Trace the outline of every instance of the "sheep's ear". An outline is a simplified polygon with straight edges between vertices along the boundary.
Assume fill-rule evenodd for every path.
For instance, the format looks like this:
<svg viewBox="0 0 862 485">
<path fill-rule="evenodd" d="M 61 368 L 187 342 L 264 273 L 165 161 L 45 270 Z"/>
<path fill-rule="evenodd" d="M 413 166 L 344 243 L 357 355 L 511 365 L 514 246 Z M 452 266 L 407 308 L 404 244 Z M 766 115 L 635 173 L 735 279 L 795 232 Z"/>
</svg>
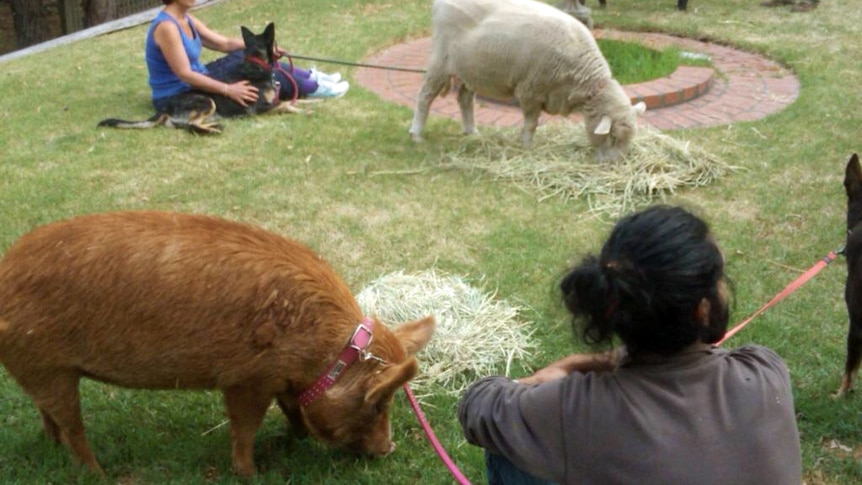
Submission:
<svg viewBox="0 0 862 485">
<path fill-rule="evenodd" d="M 607 115 L 603 115 L 598 125 L 594 131 L 594 134 L 599 135 L 606 135 L 610 133 L 611 125 L 611 118 Z"/>
<path fill-rule="evenodd" d="M 633 109 L 636 115 L 641 115 L 645 113 L 646 109 L 646 104 L 642 101 L 634 105 Z"/>
</svg>

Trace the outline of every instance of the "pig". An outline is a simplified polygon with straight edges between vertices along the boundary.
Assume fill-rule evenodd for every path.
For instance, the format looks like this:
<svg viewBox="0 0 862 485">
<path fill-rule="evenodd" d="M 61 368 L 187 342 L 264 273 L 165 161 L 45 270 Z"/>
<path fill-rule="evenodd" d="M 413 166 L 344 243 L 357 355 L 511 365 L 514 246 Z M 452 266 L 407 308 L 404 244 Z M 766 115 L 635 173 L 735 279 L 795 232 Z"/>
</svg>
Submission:
<svg viewBox="0 0 862 485">
<path fill-rule="evenodd" d="M 415 356 L 431 339 L 435 326 L 433 316 L 388 328 L 373 317 L 364 316 L 348 286 L 326 261 L 306 246 L 257 227 L 210 216 L 154 211 L 132 211 L 84 215 L 38 227 L 15 242 L 0 261 L 0 362 L 34 402 L 41 415 L 45 433 L 56 442 L 66 444 L 77 461 L 100 474 L 105 474 L 86 441 L 78 388 L 82 377 L 129 388 L 146 389 L 217 389 L 222 392 L 229 418 L 233 469 L 241 477 L 255 474 L 253 438 L 274 399 L 294 428 L 331 446 L 380 457 L 394 452 L 388 411 L 395 392 L 419 371 Z M 339 367 L 344 352 L 355 352 L 349 344 L 358 333 L 363 341 L 352 364 Z M 307 391 L 335 367 L 340 369 L 334 384 L 315 389 L 311 400 Z"/>
</svg>

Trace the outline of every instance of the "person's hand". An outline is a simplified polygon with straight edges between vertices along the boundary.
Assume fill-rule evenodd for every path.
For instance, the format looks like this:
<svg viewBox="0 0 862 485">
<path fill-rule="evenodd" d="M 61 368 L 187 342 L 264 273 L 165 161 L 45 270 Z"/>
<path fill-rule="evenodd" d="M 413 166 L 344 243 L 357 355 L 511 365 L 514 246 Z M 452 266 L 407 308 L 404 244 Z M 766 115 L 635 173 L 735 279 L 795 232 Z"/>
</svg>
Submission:
<svg viewBox="0 0 862 485">
<path fill-rule="evenodd" d="M 623 362 L 627 354 L 625 347 L 621 347 L 606 352 L 587 354 L 573 354 L 552 363 L 530 376 L 516 380 L 520 383 L 531 385 L 539 384 L 568 376 L 571 372 L 601 372 L 612 371 Z"/>
<path fill-rule="evenodd" d="M 244 107 L 251 103 L 255 102 L 258 98 L 258 90 L 255 86 L 251 85 L 249 81 L 245 80 L 230 84 L 226 84 L 226 91 L 224 95 Z"/>
<path fill-rule="evenodd" d="M 563 378 L 569 375 L 569 371 L 562 366 L 552 364 L 537 371 L 531 375 L 517 380 L 519 383 L 529 385 L 535 385 L 540 384 L 558 379 Z"/>
<path fill-rule="evenodd" d="M 276 45 L 274 47 L 274 54 L 276 58 L 279 58 L 288 56 L 289 54 L 287 51 Z"/>
</svg>

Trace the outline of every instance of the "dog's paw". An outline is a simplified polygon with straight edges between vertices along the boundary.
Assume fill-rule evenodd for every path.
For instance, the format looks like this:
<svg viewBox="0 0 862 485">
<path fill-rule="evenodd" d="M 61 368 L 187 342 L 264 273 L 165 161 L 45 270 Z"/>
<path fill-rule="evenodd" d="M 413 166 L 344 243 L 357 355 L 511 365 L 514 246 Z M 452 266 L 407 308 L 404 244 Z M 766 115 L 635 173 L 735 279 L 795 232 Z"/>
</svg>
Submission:
<svg viewBox="0 0 862 485">
<path fill-rule="evenodd" d="M 839 388 L 835 393 L 831 394 L 832 399 L 840 399 L 848 396 L 853 391 L 852 387 L 849 382 L 845 379 Z"/>
<path fill-rule="evenodd" d="M 192 133 L 200 135 L 207 135 L 220 134 L 223 129 L 222 125 L 215 123 L 189 123 L 188 128 Z"/>
</svg>

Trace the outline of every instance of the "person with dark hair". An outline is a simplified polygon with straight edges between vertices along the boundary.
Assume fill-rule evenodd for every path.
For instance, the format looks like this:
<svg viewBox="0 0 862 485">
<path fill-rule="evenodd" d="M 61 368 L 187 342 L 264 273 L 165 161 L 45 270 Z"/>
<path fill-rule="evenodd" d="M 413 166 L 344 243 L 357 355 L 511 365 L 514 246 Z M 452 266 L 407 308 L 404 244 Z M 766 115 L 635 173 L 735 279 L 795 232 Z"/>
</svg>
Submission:
<svg viewBox="0 0 862 485">
<path fill-rule="evenodd" d="M 257 89 L 247 81 L 228 83 L 222 81 L 238 69 L 243 60 L 244 41 L 240 38 L 227 37 L 211 29 L 204 23 L 189 13 L 196 0 L 162 0 L 165 6 L 153 20 L 146 37 L 145 52 L 153 103 L 157 111 L 162 111 L 173 96 L 195 90 L 224 95 L 244 106 L 257 100 Z M 349 90 L 349 83 L 341 80 L 340 74 L 327 74 L 315 69 L 306 70 L 282 64 L 280 69 L 274 72 L 280 84 L 280 99 L 291 99 L 295 97 L 332 98 L 343 96 Z M 208 64 L 204 65 L 199 57 L 204 47 L 228 54 Z M 284 56 L 285 52 L 277 48 L 275 53 Z M 289 73 L 290 79 L 284 73 Z"/>
<path fill-rule="evenodd" d="M 500 376 L 484 378 L 473 384 L 461 399 L 458 412 L 467 442 L 485 447 L 489 484 L 581 483 L 586 484 L 800 484 L 802 475 L 801 454 L 789 373 L 782 359 L 772 350 L 753 344 L 730 350 L 715 347 L 727 330 L 729 297 L 721 251 L 704 221 L 680 207 L 656 206 L 623 218 L 616 224 L 598 257 L 589 255 L 567 272 L 560 282 L 563 303 L 571 315 L 573 328 L 587 344 L 611 347 L 618 340 L 623 346 L 599 353 L 570 355 L 549 365 L 530 376 L 514 381 Z"/>
</svg>

